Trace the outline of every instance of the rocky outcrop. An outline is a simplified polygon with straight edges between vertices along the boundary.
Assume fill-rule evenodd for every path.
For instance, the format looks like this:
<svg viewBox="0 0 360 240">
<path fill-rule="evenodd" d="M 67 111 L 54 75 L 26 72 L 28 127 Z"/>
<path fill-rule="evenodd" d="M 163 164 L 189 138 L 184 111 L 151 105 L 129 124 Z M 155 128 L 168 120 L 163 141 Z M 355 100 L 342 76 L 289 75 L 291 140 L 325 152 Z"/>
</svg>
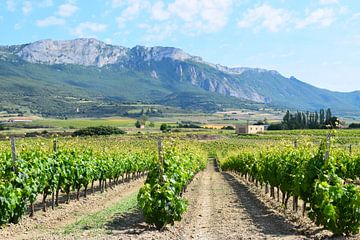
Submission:
<svg viewBox="0 0 360 240">
<path fill-rule="evenodd" d="M 70 64 L 101 67 L 113 64 L 123 63 L 131 59 L 146 61 L 161 61 L 165 58 L 181 61 L 192 60 L 200 61 L 200 57 L 194 57 L 186 53 L 180 49 L 169 47 L 149 47 L 137 46 L 131 49 L 126 47 L 110 45 L 95 39 L 90 39 L 82 38 L 80 39 L 60 41 L 48 40 L 43 40 L 24 45 L 16 51 L 16 55 L 27 62 L 53 65 L 54 64 Z"/>
<path fill-rule="evenodd" d="M 76 40 L 64 41 L 42 40 L 24 46 L 22 49 L 15 54 L 24 60 L 32 63 L 51 64 L 72 64 L 88 66 L 96 66 L 101 67 L 105 65 L 117 63 L 127 58 L 128 56 L 129 49 L 122 47 L 109 45 L 95 39 L 74 39 Z"/>
</svg>

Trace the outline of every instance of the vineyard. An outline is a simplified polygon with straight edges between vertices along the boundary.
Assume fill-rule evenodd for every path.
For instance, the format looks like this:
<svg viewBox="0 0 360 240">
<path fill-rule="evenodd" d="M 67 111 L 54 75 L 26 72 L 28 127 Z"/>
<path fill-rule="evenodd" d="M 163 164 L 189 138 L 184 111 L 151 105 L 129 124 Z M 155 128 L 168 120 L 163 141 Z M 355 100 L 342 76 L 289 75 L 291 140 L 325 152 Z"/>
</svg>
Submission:
<svg viewBox="0 0 360 240">
<path fill-rule="evenodd" d="M 349 149 L 347 144 L 342 145 L 337 138 L 329 134 L 320 141 L 318 136 L 304 140 L 244 139 L 224 136 L 217 140 L 192 141 L 183 136 L 150 136 L 144 137 L 132 136 L 47 139 L 43 138 L 10 140 L 0 142 L 0 228 L 0 237 L 10 237 L 24 225 L 34 229 L 32 234 L 13 239 L 32 239 L 40 236 L 33 219 L 42 219 L 45 212 L 47 217 L 65 211 L 64 218 L 72 215 L 65 209 L 84 208 L 87 201 L 106 206 L 107 194 L 119 194 L 128 188 L 137 195 L 120 198 L 117 204 L 127 203 L 131 205 L 121 213 L 125 216 L 109 227 L 109 221 L 117 215 L 100 207 L 92 206 L 98 210 L 95 214 L 109 214 L 93 227 L 96 231 L 91 231 L 92 222 L 86 219 L 86 212 L 83 217 L 73 216 L 72 224 L 50 230 L 44 236 L 54 238 L 58 233 L 63 239 L 70 233 L 75 235 L 89 231 L 89 238 L 101 238 L 98 232 L 106 231 L 128 239 L 145 239 L 149 238 L 164 239 L 222 239 L 231 232 L 235 235 L 229 239 L 245 238 L 247 232 L 256 238 L 282 236 L 291 239 L 317 238 L 327 236 L 346 236 L 350 239 L 357 237 L 360 229 L 360 154 L 356 147 Z M 308 222 L 304 230 L 296 230 L 303 227 L 298 220 L 291 223 L 282 219 L 291 218 L 285 214 L 289 212 Z M 103 203 L 96 203 L 96 197 L 104 195 Z M 204 230 L 193 228 L 192 224 L 201 225 Z M 86 226 L 81 227 L 84 222 L 88 222 Z M 266 211 L 275 211 L 270 214 Z"/>
<path fill-rule="evenodd" d="M 154 160 L 154 155 L 151 151 L 140 151 L 134 148 L 130 151 L 124 146 L 118 145 L 115 149 L 105 145 L 101 148 L 91 148 L 85 142 L 85 145 L 74 145 L 57 149 L 55 141 L 53 150 L 46 150 L 44 143 L 38 143 L 38 145 L 21 145 L 21 151 L 17 154 L 10 151 L 3 150 L 0 154 L 0 189 L 1 203 L 0 224 L 9 223 L 17 223 L 27 210 L 27 205 L 30 204 L 30 216 L 34 215 L 34 203 L 40 193 L 43 197 L 43 209 L 46 210 L 46 200 L 47 196 L 51 195 L 51 207 L 53 208 L 58 205 L 59 191 L 66 193 L 67 203 L 70 201 L 70 192 L 75 189 L 78 200 L 82 187 L 84 191 L 85 198 L 89 186 L 92 192 L 94 191 L 94 183 L 98 180 L 101 191 L 103 191 L 109 186 L 120 183 L 119 181 L 129 181 L 131 177 L 138 177 L 149 170 Z"/>
<path fill-rule="evenodd" d="M 287 146 L 263 149 L 250 149 L 244 150 L 239 154 L 227 158 L 220 163 L 224 171 L 229 170 L 237 172 L 260 187 L 265 186 L 265 191 L 270 193 L 271 197 L 275 198 L 275 187 L 277 190 L 277 198 L 279 202 L 279 192 L 282 192 L 282 203 L 287 209 L 289 197 L 293 197 L 293 207 L 297 212 L 299 199 L 303 201 L 303 214 L 307 211 L 309 216 L 317 225 L 321 225 L 325 228 L 331 231 L 336 235 L 340 235 L 344 234 L 349 235 L 358 233 L 360 229 L 360 187 L 356 185 L 360 176 L 360 160 L 359 156 L 350 156 L 342 151 L 332 152 L 330 146 L 330 138 L 328 138 L 326 143 L 322 143 L 317 151 L 306 146 L 296 148 Z"/>
</svg>

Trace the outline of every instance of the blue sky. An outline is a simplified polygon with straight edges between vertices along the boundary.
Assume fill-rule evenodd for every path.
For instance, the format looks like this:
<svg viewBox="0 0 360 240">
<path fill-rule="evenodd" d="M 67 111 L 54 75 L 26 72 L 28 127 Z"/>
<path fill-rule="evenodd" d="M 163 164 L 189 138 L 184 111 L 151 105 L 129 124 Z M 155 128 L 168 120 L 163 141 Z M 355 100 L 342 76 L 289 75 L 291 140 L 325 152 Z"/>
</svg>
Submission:
<svg viewBox="0 0 360 240">
<path fill-rule="evenodd" d="M 193 55 L 201 56 L 204 60 L 228 66 L 258 67 L 277 70 L 285 76 L 292 76 L 319 87 L 340 91 L 360 90 L 360 0 L 199 0 L 53 0 L 40 0 L 36 1 L 20 0 L 0 0 L 0 45 L 8 45 L 26 43 L 42 39 L 71 39 L 81 37 L 94 37 L 109 43 L 130 47 L 137 45 L 153 46 L 157 45 L 178 47 Z"/>
</svg>

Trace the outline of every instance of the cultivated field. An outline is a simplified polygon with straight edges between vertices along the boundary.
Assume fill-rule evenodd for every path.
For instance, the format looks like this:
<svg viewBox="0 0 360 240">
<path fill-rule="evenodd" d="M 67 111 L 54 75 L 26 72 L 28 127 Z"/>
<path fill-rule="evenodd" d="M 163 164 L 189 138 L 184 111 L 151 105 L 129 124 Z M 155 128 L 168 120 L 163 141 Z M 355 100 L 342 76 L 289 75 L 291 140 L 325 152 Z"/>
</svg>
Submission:
<svg viewBox="0 0 360 240">
<path fill-rule="evenodd" d="M 360 151 L 357 131 L 339 130 L 331 132 L 330 142 L 326 142 L 327 130 L 291 131 L 276 131 L 254 136 L 241 136 L 217 130 L 209 130 L 201 133 L 196 132 L 133 134 L 105 137 L 80 137 L 39 138 L 16 139 L 14 157 L 9 139 L 0 141 L 0 195 L 1 199 L 0 224 L 0 239 L 15 239 L 322 239 L 326 238 L 341 239 L 358 239 L 360 212 Z"/>
</svg>

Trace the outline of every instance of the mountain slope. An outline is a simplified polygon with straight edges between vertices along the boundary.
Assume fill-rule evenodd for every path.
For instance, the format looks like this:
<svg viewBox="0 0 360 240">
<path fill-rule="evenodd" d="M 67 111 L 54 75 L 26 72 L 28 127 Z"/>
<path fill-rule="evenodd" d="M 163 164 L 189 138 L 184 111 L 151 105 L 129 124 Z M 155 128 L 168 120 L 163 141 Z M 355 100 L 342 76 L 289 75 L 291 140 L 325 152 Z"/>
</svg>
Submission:
<svg viewBox="0 0 360 240">
<path fill-rule="evenodd" d="M 338 113 L 349 114 L 360 113 L 360 92 L 344 93 L 334 92 L 317 88 L 293 78 L 286 78 L 277 72 L 260 69 L 242 68 L 230 68 L 205 62 L 199 57 L 192 56 L 179 49 L 167 47 L 146 47 L 138 46 L 131 48 L 109 45 L 95 39 L 76 39 L 67 41 L 60 41 L 44 40 L 33 43 L 21 45 L 0 47 L 0 83 L 2 87 L 1 99 L 3 105 L 25 106 L 38 113 L 49 115 L 73 115 L 75 110 L 79 108 L 88 114 L 97 114 L 95 109 L 105 105 L 109 107 L 109 114 L 114 106 L 120 107 L 121 103 L 139 101 L 153 103 L 158 103 L 186 108 L 213 111 L 228 107 L 237 107 L 256 108 L 260 106 L 268 106 L 304 110 L 316 110 L 320 108 L 330 107 Z"/>
</svg>

